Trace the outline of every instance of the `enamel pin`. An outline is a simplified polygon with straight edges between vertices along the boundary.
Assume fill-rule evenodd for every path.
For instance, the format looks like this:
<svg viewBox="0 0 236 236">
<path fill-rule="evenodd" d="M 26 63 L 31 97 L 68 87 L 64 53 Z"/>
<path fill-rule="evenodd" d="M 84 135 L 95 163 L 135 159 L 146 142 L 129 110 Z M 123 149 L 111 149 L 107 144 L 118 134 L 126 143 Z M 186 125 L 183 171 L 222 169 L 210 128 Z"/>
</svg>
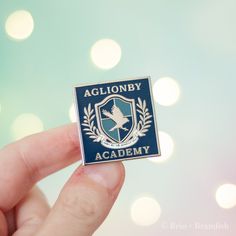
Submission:
<svg viewBox="0 0 236 236">
<path fill-rule="evenodd" d="M 75 91 L 76 103 L 78 126 L 80 138 L 83 165 L 107 162 L 151 157 L 160 156 L 160 149 L 155 118 L 155 113 L 153 105 L 151 82 L 149 77 L 144 77 L 120 81 L 103 83 L 99 84 L 85 85 L 75 87 Z"/>
</svg>

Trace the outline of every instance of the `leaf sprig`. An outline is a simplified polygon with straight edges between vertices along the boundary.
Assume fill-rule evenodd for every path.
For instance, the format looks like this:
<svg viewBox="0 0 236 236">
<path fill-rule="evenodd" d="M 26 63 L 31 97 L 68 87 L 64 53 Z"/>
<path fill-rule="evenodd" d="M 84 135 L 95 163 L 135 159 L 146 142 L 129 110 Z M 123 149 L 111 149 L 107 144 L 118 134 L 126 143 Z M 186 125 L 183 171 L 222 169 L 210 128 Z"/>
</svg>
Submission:
<svg viewBox="0 0 236 236">
<path fill-rule="evenodd" d="M 101 141 L 103 137 L 102 135 L 94 124 L 94 117 L 95 119 L 94 109 L 91 109 L 91 103 L 89 103 L 88 108 L 84 107 L 84 114 L 85 114 L 83 118 L 84 118 L 84 123 L 83 121 L 82 126 L 84 126 L 83 130 L 87 132 L 85 134 L 89 136 L 89 138 L 93 139 L 93 142 L 99 142 Z"/>
<path fill-rule="evenodd" d="M 138 108 L 137 109 L 138 114 L 139 112 L 139 117 L 140 119 L 137 125 L 137 132 L 138 136 L 142 137 L 146 135 L 146 133 L 151 126 L 150 124 L 152 123 L 151 119 L 152 115 L 149 112 L 149 110 L 146 105 L 146 100 L 143 100 L 143 103 L 142 101 L 139 96 L 138 99 L 138 103 L 136 104 Z"/>
</svg>

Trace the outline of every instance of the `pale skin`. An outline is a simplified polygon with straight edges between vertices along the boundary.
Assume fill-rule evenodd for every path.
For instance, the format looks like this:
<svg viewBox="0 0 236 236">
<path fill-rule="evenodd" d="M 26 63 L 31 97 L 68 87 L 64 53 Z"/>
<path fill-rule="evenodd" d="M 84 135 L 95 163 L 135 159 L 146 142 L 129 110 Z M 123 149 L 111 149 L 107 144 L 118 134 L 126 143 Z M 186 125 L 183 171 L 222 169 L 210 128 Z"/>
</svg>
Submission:
<svg viewBox="0 0 236 236">
<path fill-rule="evenodd" d="M 0 150 L 0 236 L 6 236 L 10 235 L 19 236 L 50 236 L 54 235 L 59 236 L 88 236 L 93 234 L 106 218 L 116 199 L 124 181 L 125 172 L 122 162 L 117 162 L 87 166 L 79 166 L 64 186 L 54 206 L 50 209 L 46 199 L 40 190 L 35 186 L 38 181 L 59 170 L 81 159 L 79 143 L 76 126 L 74 123 L 25 138 L 7 146 Z"/>
</svg>

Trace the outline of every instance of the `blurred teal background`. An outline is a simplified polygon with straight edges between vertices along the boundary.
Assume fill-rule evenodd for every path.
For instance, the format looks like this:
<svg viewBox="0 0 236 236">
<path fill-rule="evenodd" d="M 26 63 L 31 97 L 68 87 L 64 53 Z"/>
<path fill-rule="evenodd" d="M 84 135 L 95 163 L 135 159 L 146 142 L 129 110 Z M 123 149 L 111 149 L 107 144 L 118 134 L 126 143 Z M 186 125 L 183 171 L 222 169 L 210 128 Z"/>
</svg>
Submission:
<svg viewBox="0 0 236 236">
<path fill-rule="evenodd" d="M 165 76 L 170 76 L 176 79 L 181 89 L 181 98 L 175 106 L 165 107 L 156 104 L 158 110 L 157 115 L 159 129 L 169 133 L 175 142 L 174 154 L 166 162 L 157 164 L 144 160 L 125 162 L 127 173 L 125 185 L 118 200 L 109 217 L 95 235 L 135 235 L 139 236 L 174 235 L 236 235 L 236 208 L 226 210 L 219 207 L 215 200 L 215 192 L 218 186 L 225 183 L 236 183 L 235 162 L 235 146 L 236 134 L 235 129 L 236 107 L 236 69 L 236 0 L 210 0 L 188 1 L 153 0 L 139 1 L 128 0 L 110 1 L 106 0 L 94 1 L 71 0 L 67 1 L 29 1 L 25 0 L 9 1 L 0 0 L 0 102 L 1 106 L 0 117 L 0 147 L 15 140 L 11 132 L 11 127 L 16 117 L 23 113 L 32 113 L 40 117 L 46 130 L 70 122 L 68 112 L 73 100 L 73 86 L 80 83 L 108 81 L 137 76 L 150 75 L 154 81 Z M 92 63 L 89 52 L 94 43 L 103 38 L 111 38 L 121 46 L 122 54 L 120 62 L 111 70 L 101 70 Z M 159 221 L 150 226 L 144 227 L 135 225 L 130 216 L 130 206 L 137 197 L 149 195 L 159 201 L 162 211 Z M 22 9 L 29 11 L 34 19 L 34 30 L 28 39 L 21 41 L 12 40 L 5 32 L 5 21 L 12 12 Z M 78 163 L 38 183 L 45 192 L 52 204 L 61 188 Z M 221 230 L 205 230 L 188 227 L 184 230 L 169 228 L 170 223 L 191 224 L 196 222 L 207 224 L 227 224 L 230 228 Z"/>
</svg>

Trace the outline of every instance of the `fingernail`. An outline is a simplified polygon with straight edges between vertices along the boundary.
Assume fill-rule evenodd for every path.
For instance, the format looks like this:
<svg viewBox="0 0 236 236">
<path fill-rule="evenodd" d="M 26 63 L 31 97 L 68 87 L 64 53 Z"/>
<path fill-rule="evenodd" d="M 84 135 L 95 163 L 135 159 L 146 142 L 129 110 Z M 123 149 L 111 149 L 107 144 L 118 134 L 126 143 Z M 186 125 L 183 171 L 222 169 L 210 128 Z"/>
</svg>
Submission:
<svg viewBox="0 0 236 236">
<path fill-rule="evenodd" d="M 89 178 L 98 183 L 109 189 L 113 189 L 117 186 L 120 181 L 121 176 L 120 167 L 120 163 L 106 163 L 104 164 L 99 164 L 91 166 L 87 166 L 84 168 L 84 172 Z"/>
</svg>

